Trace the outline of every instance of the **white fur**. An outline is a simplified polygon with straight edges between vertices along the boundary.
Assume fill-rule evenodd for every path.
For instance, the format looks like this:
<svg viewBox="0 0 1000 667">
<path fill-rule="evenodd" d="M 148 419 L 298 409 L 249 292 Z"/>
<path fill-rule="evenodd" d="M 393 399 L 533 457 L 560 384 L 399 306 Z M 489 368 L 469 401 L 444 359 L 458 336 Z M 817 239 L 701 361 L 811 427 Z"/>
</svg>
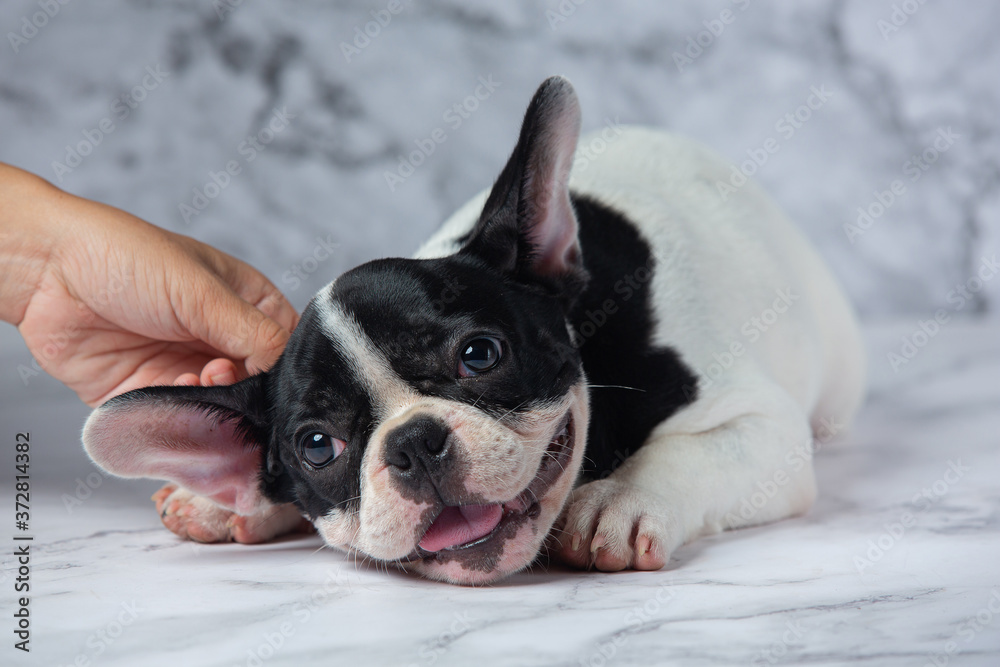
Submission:
<svg viewBox="0 0 1000 667">
<path fill-rule="evenodd" d="M 365 383 L 380 422 L 367 445 L 362 459 L 359 510 L 356 514 L 336 508 L 314 522 L 322 537 L 333 546 L 388 561 L 404 558 L 415 549 L 421 536 L 415 532 L 430 505 L 416 503 L 402 495 L 384 456 L 386 435 L 417 416 L 433 416 L 448 426 L 455 452 L 466 467 L 465 492 L 478 502 L 502 503 L 512 500 L 532 482 L 560 419 L 571 409 L 578 423 L 587 423 L 587 393 L 582 379 L 561 401 L 536 406 L 532 409 L 496 419 L 473 406 L 423 395 L 406 385 L 354 318 L 328 297 L 329 285 L 315 301 L 325 332 L 351 366 L 353 375 Z M 516 553 L 506 554 L 497 572 L 470 574 L 456 564 L 415 564 L 411 566 L 432 577 L 461 580 L 470 576 L 495 577 L 520 568 L 531 560 L 562 507 L 574 474 L 566 474 L 540 499 L 541 511 L 535 523 L 539 530 L 527 529 L 513 541 Z M 584 453 L 579 447 L 566 468 L 577 471 Z"/>
<path fill-rule="evenodd" d="M 559 535 L 563 557 L 578 564 L 596 563 L 601 569 L 655 569 L 663 564 L 672 549 L 702 534 L 773 520 L 807 511 L 816 493 L 809 443 L 812 433 L 826 423 L 826 434 L 849 423 L 862 398 L 865 369 L 859 334 L 851 309 L 820 259 L 798 231 L 751 182 L 722 201 L 715 182 L 729 180 L 730 166 L 693 141 L 650 130 L 625 127 L 601 155 L 575 165 L 569 187 L 621 212 L 636 225 L 656 256 L 651 294 L 656 324 L 654 343 L 674 349 L 698 377 L 698 399 L 657 426 L 642 447 L 606 479 L 585 483 L 570 494 Z M 585 382 L 580 382 L 559 405 L 541 406 L 527 418 L 495 420 L 468 406 L 420 395 L 402 380 L 350 315 L 321 295 L 317 302 L 326 331 L 371 393 L 380 420 L 363 459 L 360 516 L 336 509 L 314 523 L 330 544 L 388 560 L 403 558 L 414 548 L 424 507 L 402 497 L 391 482 L 382 453 L 385 434 L 419 412 L 445 420 L 469 464 L 468 492 L 493 503 L 508 501 L 530 482 L 560 416 L 570 409 L 581 433 L 589 415 Z M 506 544 L 502 560 L 492 572 L 465 572 L 460 562 L 412 565 L 429 577 L 472 583 L 491 580 L 525 566 L 533 557 L 562 507 L 585 451 L 578 445 L 566 471 L 540 500 L 541 515 Z M 488 193 L 484 191 L 460 209 L 417 253 L 416 258 L 444 257 L 460 249 L 456 241 L 475 225 Z M 186 498 L 208 535 L 227 536 L 226 514 Z M 747 333 L 747 323 L 773 309 L 774 319 L 754 342 Z M 763 486 L 774 491 L 750 512 L 743 511 Z M 291 530 L 295 513 L 287 511 L 275 525 Z"/>
<path fill-rule="evenodd" d="M 383 419 L 397 412 L 420 396 L 392 369 L 388 360 L 384 357 L 354 318 L 328 297 L 333 282 L 321 291 L 314 303 L 322 319 L 322 324 L 327 337 L 352 367 L 352 376 L 365 383 L 375 411 Z"/>
<path fill-rule="evenodd" d="M 360 510 L 357 515 L 335 509 L 314 523 L 329 544 L 347 550 L 356 549 L 370 556 L 384 560 L 400 559 L 413 551 L 420 537 L 415 531 L 429 505 L 417 504 L 402 495 L 384 458 L 386 435 L 417 416 L 431 416 L 445 423 L 452 434 L 452 446 L 468 471 L 463 481 L 466 493 L 478 502 L 501 503 L 514 499 L 534 478 L 556 427 L 562 417 L 570 409 L 578 423 L 587 423 L 588 411 L 585 383 L 581 381 L 561 401 L 501 419 L 491 417 L 471 406 L 442 399 L 415 394 L 414 399 L 405 409 L 380 423 L 366 447 L 361 468 Z M 542 511 L 535 523 L 542 529 L 524 537 L 537 548 L 560 511 L 573 474 L 563 476 L 542 498 Z M 577 470 L 583 458 L 583 449 L 579 447 L 566 467 L 570 470 Z M 436 576 L 441 566 L 416 564 L 416 568 L 429 576 Z M 522 567 L 528 561 L 518 562 L 507 571 Z"/>
<path fill-rule="evenodd" d="M 853 312 L 822 261 L 796 228 L 752 182 L 722 200 L 715 183 L 728 182 L 731 166 L 692 140 L 643 128 L 623 128 L 620 137 L 607 143 L 607 150 L 571 173 L 570 189 L 618 210 L 636 225 L 656 256 L 651 296 L 656 318 L 655 343 L 674 349 L 699 378 L 698 399 L 659 425 L 641 448 L 606 481 L 586 485 L 575 492 L 567 514 L 567 531 L 579 530 L 586 539 L 599 535 L 627 561 L 632 557 L 630 544 L 612 546 L 614 535 L 629 533 L 645 509 L 657 519 L 645 531 L 667 551 L 704 533 L 781 518 L 806 511 L 816 494 L 810 457 L 797 455 L 823 422 L 838 428 L 849 423 L 862 398 L 866 362 Z M 416 253 L 417 258 L 442 257 L 458 250 L 456 239 L 473 227 L 486 196 L 484 191 L 463 207 Z M 750 518 L 740 514 L 743 503 L 780 471 L 789 477 Z M 747 323 L 774 307 L 777 319 L 764 330 Z M 604 527 L 590 528 L 599 515 Z"/>
</svg>

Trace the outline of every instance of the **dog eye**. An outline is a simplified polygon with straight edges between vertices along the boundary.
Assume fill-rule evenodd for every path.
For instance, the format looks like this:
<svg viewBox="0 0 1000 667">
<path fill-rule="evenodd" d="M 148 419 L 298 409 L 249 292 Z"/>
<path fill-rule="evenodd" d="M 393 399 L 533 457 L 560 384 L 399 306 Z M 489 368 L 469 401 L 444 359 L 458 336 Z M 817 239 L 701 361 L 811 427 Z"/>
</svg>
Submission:
<svg viewBox="0 0 1000 667">
<path fill-rule="evenodd" d="M 311 432 L 302 437 L 300 444 L 301 455 L 311 466 L 319 468 L 328 464 L 343 452 L 347 444 L 342 440 L 332 437 L 325 433 L 319 432 Z"/>
<path fill-rule="evenodd" d="M 460 377 L 471 377 L 490 370 L 496 366 L 502 355 L 502 345 L 497 339 L 490 337 L 480 337 L 467 342 L 460 355 L 459 372 Z"/>
</svg>

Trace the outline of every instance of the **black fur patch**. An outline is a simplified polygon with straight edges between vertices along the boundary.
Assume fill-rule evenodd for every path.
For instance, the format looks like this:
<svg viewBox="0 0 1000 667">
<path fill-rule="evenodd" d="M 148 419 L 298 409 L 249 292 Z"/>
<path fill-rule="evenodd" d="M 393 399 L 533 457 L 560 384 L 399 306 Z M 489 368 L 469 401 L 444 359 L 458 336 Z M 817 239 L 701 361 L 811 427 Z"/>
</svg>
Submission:
<svg viewBox="0 0 1000 667">
<path fill-rule="evenodd" d="M 543 83 L 529 105 L 516 148 L 498 178 L 479 219 L 456 254 L 436 260 L 387 259 L 370 262 L 344 274 L 307 307 L 279 362 L 267 373 L 226 388 L 155 388 L 134 392 L 114 401 L 163 401 L 202 407 L 210 417 L 235 420 L 241 439 L 264 452 L 260 490 L 275 503 L 292 502 L 314 519 L 336 507 L 355 512 L 359 506 L 362 458 L 377 424 L 378 388 L 369 396 L 367 384 L 328 337 L 318 300 L 331 299 L 355 319 L 401 381 L 423 394 L 472 405 L 497 418 L 515 421 L 520 413 L 563 398 L 585 371 L 590 384 L 591 412 L 584 475 L 603 478 L 641 447 L 655 426 L 695 399 L 696 378 L 674 350 L 653 347 L 654 321 L 650 282 L 656 267 L 649 246 L 627 218 L 590 198 L 571 196 L 578 223 L 579 250 L 567 242 L 572 219 L 567 209 L 566 180 L 579 121 L 578 105 L 568 82 L 555 76 Z M 470 378 L 459 375 L 459 355 L 471 339 L 486 336 L 500 340 L 503 356 L 494 368 Z M 321 431 L 348 443 L 342 455 L 316 470 L 301 460 L 298 441 L 311 431 Z M 532 234 L 551 224 L 566 234 Z"/>
<path fill-rule="evenodd" d="M 272 428 L 266 467 L 262 475 L 262 490 L 273 502 L 294 502 L 312 518 L 325 515 L 333 506 L 355 512 L 359 506 L 361 463 L 375 419 L 371 401 L 360 380 L 324 332 L 320 314 L 313 303 L 305 311 L 277 366 L 270 371 L 269 393 Z M 299 440 L 311 431 L 320 431 L 345 441 L 347 446 L 342 454 L 323 468 L 315 469 L 300 461 Z M 329 293 L 320 293 L 315 299 L 330 299 Z"/>
<path fill-rule="evenodd" d="M 697 378 L 674 350 L 654 347 L 651 341 L 655 325 L 651 299 L 651 284 L 656 262 L 648 245 L 633 225 L 620 214 L 588 197 L 573 196 L 584 263 L 590 279 L 587 288 L 571 312 L 570 321 L 574 329 L 574 347 L 578 347 L 589 384 L 623 386 L 631 389 L 596 387 L 590 388 L 591 410 L 584 474 L 590 477 L 605 477 L 640 447 L 654 427 L 685 405 L 695 401 L 696 392 L 682 390 L 684 386 L 697 387 Z"/>
<path fill-rule="evenodd" d="M 472 404 L 493 417 L 516 421 L 519 414 L 563 397 L 580 378 L 579 357 L 574 353 L 568 358 L 562 351 L 572 348 L 562 312 L 552 295 L 539 287 L 521 283 L 469 255 L 457 255 L 435 260 L 383 259 L 364 264 L 340 276 L 329 293 L 318 294 L 316 299 L 332 299 L 361 325 L 364 332 L 401 380 L 421 394 Z M 361 461 L 371 435 L 377 427 L 375 399 L 325 334 L 320 312 L 312 305 L 307 308 L 278 365 L 268 373 L 268 399 L 272 429 L 261 490 L 274 502 L 293 502 L 314 518 L 337 506 L 354 512 L 359 506 Z M 495 368 L 476 377 L 458 376 L 459 353 L 471 338 L 491 335 L 503 342 L 503 356 Z M 317 429 L 349 443 L 342 455 L 321 470 L 312 470 L 299 461 L 298 438 Z"/>
<path fill-rule="evenodd" d="M 350 271 L 336 282 L 334 293 L 341 307 L 353 315 L 395 372 L 415 390 L 424 394 L 474 405 L 497 417 L 524 411 L 553 399 L 559 400 L 579 378 L 579 364 L 559 356 L 558 350 L 570 343 L 563 316 L 552 296 L 534 286 L 522 283 L 470 256 L 459 254 L 444 258 L 425 260 L 397 259 L 376 260 Z M 469 340 L 488 335 L 500 340 L 504 351 L 496 367 L 475 377 L 458 377 L 459 354 Z"/>
</svg>

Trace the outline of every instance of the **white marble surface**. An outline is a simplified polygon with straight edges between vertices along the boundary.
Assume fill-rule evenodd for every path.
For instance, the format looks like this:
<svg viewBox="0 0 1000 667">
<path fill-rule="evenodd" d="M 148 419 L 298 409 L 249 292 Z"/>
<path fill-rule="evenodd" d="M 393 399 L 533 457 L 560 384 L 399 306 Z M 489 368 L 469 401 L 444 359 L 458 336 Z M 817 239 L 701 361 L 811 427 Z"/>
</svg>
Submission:
<svg viewBox="0 0 1000 667">
<path fill-rule="evenodd" d="M 231 2 L 238 7 L 219 18 L 208 0 L 131 1 L 70 2 L 15 54 L 5 38 L 0 50 L 0 158 L 55 180 L 53 165 L 107 117 L 115 129 L 60 182 L 67 190 L 118 205 L 149 220 L 219 246 L 258 265 L 300 306 L 334 275 L 375 256 L 408 255 L 455 208 L 495 178 L 513 144 L 528 99 L 541 80 L 555 72 L 569 76 L 580 93 L 585 129 L 601 128 L 609 119 L 660 126 L 697 138 L 738 163 L 773 137 L 779 148 L 754 174 L 820 246 L 865 315 L 910 314 L 945 304 L 950 287 L 974 273 L 982 255 L 1000 251 L 1000 39 L 1000 6 L 986 0 L 911 3 L 920 8 L 894 33 L 879 28 L 904 0 L 704 1 L 507 0 L 493 3 L 458 0 L 411 0 L 350 63 L 341 50 L 388 1 Z M 242 172 L 188 225 L 178 208 L 233 158 Z M 404 183 L 390 192 L 383 174 L 440 126 L 447 138 Z M 898 179 L 908 188 L 852 245 L 842 227 Z M 276 106 L 296 115 L 251 162 L 237 147 L 264 126 Z M 903 163 L 932 146 L 939 128 L 950 128 L 960 137 L 914 182 Z M 733 20 L 690 64 L 677 68 L 673 57 L 728 8 Z M 318 236 L 340 246 L 300 287 L 285 275 L 312 253 Z M 457 126 L 443 116 L 490 75 L 501 85 Z M 805 103 L 814 85 L 831 94 L 791 136 L 774 125 Z M 39 10 L 34 0 L 8 0 L 0 4 L 0 34 L 19 29 L 22 18 Z M 993 281 L 965 308 L 969 312 L 997 311 L 1000 281 Z M 120 98 L 144 82 L 151 86 L 123 119 Z M 546 11 L 558 11 L 561 3 L 574 10 L 552 24 Z M 147 66 L 168 74 L 159 82 L 147 77 Z"/>
<path fill-rule="evenodd" d="M 1000 248 L 1000 8 L 983 0 L 916 3 L 912 0 L 583 2 L 552 28 L 545 12 L 560 9 L 558 0 L 470 3 L 460 0 L 412 1 L 349 63 L 339 47 L 389 2 L 238 2 L 221 20 L 204 0 L 69 2 L 14 53 L 9 36 L 40 10 L 35 0 L 0 3 L 0 159 L 56 179 L 52 164 L 108 117 L 116 127 L 61 183 L 66 190 L 120 206 L 164 227 L 205 240 L 259 266 L 299 306 L 336 274 L 374 256 L 409 254 L 448 213 L 495 176 L 512 145 L 524 106 L 538 82 L 556 71 L 572 78 L 581 96 L 585 128 L 599 128 L 610 119 L 663 126 L 698 138 L 738 163 L 774 136 L 781 148 L 754 174 L 818 245 L 863 313 L 872 357 L 873 393 L 853 436 L 818 453 L 822 496 L 806 518 L 712 538 L 680 550 L 664 573 L 603 575 L 541 570 L 486 589 L 456 588 L 363 569 L 309 540 L 256 547 L 191 547 L 161 529 L 149 503 L 150 484 L 103 481 L 70 513 L 62 499 L 86 494 L 90 466 L 77 443 L 86 408 L 34 365 L 12 327 L 0 326 L 0 439 L 30 429 L 33 439 L 33 654 L 24 657 L 10 649 L 13 576 L 8 546 L 1 559 L 0 664 L 51 665 L 253 665 L 288 622 L 280 648 L 262 664 L 456 665 L 819 664 L 925 665 L 954 639 L 962 652 L 948 664 L 1000 665 L 1000 617 L 970 635 L 968 624 L 1000 588 L 998 315 L 1000 280 L 990 280 L 959 308 L 948 296 Z M 437 126 L 448 138 L 405 183 L 390 192 L 383 174 Z M 885 357 L 940 307 L 952 321 L 895 374 Z M 177 207 L 235 157 L 242 172 L 188 224 Z M 907 190 L 852 244 L 843 228 L 897 178 Z M 296 116 L 252 162 L 237 147 L 283 106 Z M 672 57 L 728 7 L 736 18 L 681 72 Z M 502 85 L 455 129 L 442 116 L 491 74 Z M 932 145 L 939 127 L 960 135 L 915 182 L 903 163 Z M 803 104 L 814 85 L 832 94 L 789 139 L 774 124 Z M 123 119 L 119 98 L 143 82 L 148 67 L 167 73 Z M 950 460 L 971 468 L 930 503 L 912 499 L 948 474 Z M 290 278 L 320 243 L 338 248 L 297 284 Z M 920 8 L 897 30 L 883 34 L 879 25 L 901 4 Z M 895 542 L 882 558 L 859 573 L 855 562 L 878 540 Z M 123 604 L 136 606 L 136 617 L 104 651 L 100 632 L 116 633 Z M 882 534 L 907 511 L 915 518 L 898 541 Z M 7 472 L 0 475 L 0 499 L 13 497 Z"/>
<path fill-rule="evenodd" d="M 34 497 L 33 634 L 30 660 L 2 646 L 3 665 L 67 665 L 80 654 L 96 665 L 257 665 L 253 653 L 270 665 L 656 665 L 817 664 L 923 665 L 954 641 L 959 651 L 949 665 L 1000 665 L 1000 491 L 995 480 L 1000 466 L 1000 353 L 996 327 L 955 324 L 946 328 L 897 374 L 884 359 L 910 325 L 870 327 L 867 334 L 872 361 L 873 392 L 853 434 L 843 441 L 823 445 L 816 456 L 821 494 L 815 509 L 804 518 L 716 536 L 680 549 L 663 572 L 602 574 L 539 568 L 488 588 L 462 588 L 365 568 L 321 546 L 317 537 L 260 546 L 198 545 L 182 542 L 160 527 L 144 484 L 107 480 L 70 513 L 59 497 L 76 495 L 73 482 L 43 482 Z M 7 596 L 12 575 L 6 558 L 1 586 Z M 119 635 L 106 645 L 99 632 Z M 894 526 L 911 514 L 902 533 Z M 868 551 L 881 541 L 884 555 Z M 40 449 L 70 444 L 41 442 Z M 11 420 L 30 429 L 30 420 Z M 913 500 L 926 488 L 927 500 Z"/>
</svg>

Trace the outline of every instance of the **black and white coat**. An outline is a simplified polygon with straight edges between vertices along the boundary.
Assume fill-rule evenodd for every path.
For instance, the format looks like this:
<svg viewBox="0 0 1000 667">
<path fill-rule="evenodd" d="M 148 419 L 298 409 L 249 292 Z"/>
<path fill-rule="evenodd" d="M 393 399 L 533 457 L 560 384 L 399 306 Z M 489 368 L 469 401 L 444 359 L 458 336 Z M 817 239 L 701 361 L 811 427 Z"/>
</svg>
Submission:
<svg viewBox="0 0 1000 667">
<path fill-rule="evenodd" d="M 544 545 L 570 564 L 606 569 L 658 569 L 678 546 L 706 534 L 805 513 L 817 495 L 809 443 L 849 424 L 862 398 L 865 372 L 861 342 L 852 310 L 818 255 L 786 217 L 751 182 L 721 200 L 715 184 L 728 178 L 730 165 L 690 140 L 647 128 L 620 128 L 601 154 L 573 164 L 581 119 L 577 99 L 569 83 L 555 76 L 542 84 L 528 108 L 516 149 L 494 186 L 464 205 L 411 259 L 376 260 L 346 273 L 316 294 L 275 368 L 230 387 L 144 389 L 113 399 L 93 413 L 83 433 L 87 450 L 98 464 L 121 476 L 162 478 L 180 484 L 170 505 L 187 507 L 177 532 L 205 539 L 259 541 L 290 530 L 306 515 L 329 545 L 455 583 L 490 582 L 530 565 Z"/>
</svg>

